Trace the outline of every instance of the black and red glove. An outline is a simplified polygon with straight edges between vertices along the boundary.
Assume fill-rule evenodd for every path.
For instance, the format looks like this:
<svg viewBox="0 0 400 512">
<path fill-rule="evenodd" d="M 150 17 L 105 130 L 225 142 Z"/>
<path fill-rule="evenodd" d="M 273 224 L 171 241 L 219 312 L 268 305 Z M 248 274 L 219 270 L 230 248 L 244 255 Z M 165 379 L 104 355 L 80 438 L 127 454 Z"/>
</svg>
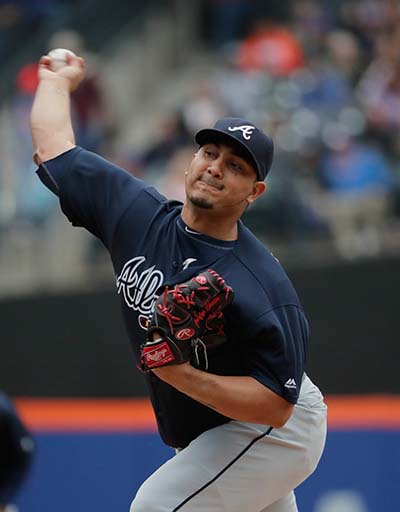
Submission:
<svg viewBox="0 0 400 512">
<path fill-rule="evenodd" d="M 194 277 L 189 281 L 175 285 L 171 290 L 167 287 L 157 300 L 147 333 L 147 341 L 140 347 L 141 355 L 141 369 L 145 372 L 161 366 L 184 363 L 191 361 L 196 362 L 199 344 L 204 345 L 201 339 L 222 331 L 223 319 L 222 310 L 228 306 L 233 299 L 233 291 L 219 274 L 210 269 Z"/>
</svg>

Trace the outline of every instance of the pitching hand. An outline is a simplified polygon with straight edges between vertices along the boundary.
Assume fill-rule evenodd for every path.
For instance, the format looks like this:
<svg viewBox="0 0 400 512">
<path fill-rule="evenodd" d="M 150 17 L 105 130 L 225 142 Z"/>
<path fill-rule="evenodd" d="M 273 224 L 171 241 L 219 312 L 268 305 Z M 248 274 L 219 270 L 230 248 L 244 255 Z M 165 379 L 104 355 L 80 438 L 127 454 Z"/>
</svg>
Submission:
<svg viewBox="0 0 400 512">
<path fill-rule="evenodd" d="M 77 56 L 67 55 L 67 61 L 66 65 L 54 72 L 51 67 L 51 58 L 47 56 L 42 56 L 39 62 L 39 70 L 38 72 L 39 80 L 50 79 L 58 77 L 61 77 L 67 80 L 69 84 L 69 91 L 71 92 L 78 88 L 84 77 L 84 70 L 85 64 L 83 59 Z"/>
</svg>

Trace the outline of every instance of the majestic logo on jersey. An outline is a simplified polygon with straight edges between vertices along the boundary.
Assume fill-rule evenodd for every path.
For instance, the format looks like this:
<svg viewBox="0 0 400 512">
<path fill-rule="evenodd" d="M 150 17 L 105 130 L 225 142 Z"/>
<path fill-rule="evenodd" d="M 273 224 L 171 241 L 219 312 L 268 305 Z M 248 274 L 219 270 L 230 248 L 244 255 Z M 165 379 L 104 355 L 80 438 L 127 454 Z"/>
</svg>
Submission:
<svg viewBox="0 0 400 512">
<path fill-rule="evenodd" d="M 141 313 L 138 320 L 141 327 L 147 329 L 147 319 L 154 307 L 154 304 L 157 298 L 156 291 L 163 283 L 164 277 L 162 272 L 155 269 L 154 265 L 148 268 L 139 269 L 146 259 L 144 256 L 138 256 L 126 262 L 117 278 L 116 283 L 118 294 L 123 294 L 126 305 L 130 308 Z"/>
<path fill-rule="evenodd" d="M 294 378 L 289 378 L 286 382 L 284 386 L 289 389 L 297 389 L 297 387 L 296 382 Z"/>
<path fill-rule="evenodd" d="M 243 125 L 239 126 L 233 127 L 228 127 L 228 130 L 233 132 L 234 131 L 241 131 L 244 139 L 246 140 L 250 140 L 251 136 L 256 128 L 254 126 L 248 125 Z"/>
</svg>

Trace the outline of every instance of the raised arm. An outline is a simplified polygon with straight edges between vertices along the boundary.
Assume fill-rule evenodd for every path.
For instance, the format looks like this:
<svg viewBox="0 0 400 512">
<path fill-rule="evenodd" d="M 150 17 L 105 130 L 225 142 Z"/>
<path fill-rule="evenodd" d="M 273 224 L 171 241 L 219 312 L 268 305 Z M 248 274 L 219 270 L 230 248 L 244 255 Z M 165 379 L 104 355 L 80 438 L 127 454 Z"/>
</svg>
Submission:
<svg viewBox="0 0 400 512">
<path fill-rule="evenodd" d="M 67 56 L 67 65 L 56 71 L 51 71 L 51 59 L 47 56 L 43 56 L 39 63 L 39 83 L 32 108 L 30 120 L 31 131 L 34 150 L 34 160 L 38 165 L 42 162 L 53 158 L 75 146 L 75 139 L 71 121 L 70 106 L 70 93 L 78 87 L 84 76 L 84 62 L 82 58 L 74 56 Z"/>
</svg>

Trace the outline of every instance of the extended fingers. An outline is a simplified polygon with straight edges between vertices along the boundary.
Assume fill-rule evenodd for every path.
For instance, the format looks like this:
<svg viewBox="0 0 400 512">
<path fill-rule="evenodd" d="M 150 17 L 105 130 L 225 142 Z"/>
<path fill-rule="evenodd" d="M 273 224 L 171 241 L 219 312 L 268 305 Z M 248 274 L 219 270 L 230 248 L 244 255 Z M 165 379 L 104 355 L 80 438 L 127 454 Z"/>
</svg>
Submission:
<svg viewBox="0 0 400 512">
<path fill-rule="evenodd" d="M 41 57 L 39 61 L 39 66 L 43 67 L 47 69 L 51 70 L 51 58 L 46 55 L 45 55 Z"/>
<path fill-rule="evenodd" d="M 67 65 L 77 66 L 81 68 L 82 69 L 84 69 L 85 65 L 84 59 L 78 56 L 74 55 L 68 53 L 66 56 L 66 61 Z"/>
</svg>

